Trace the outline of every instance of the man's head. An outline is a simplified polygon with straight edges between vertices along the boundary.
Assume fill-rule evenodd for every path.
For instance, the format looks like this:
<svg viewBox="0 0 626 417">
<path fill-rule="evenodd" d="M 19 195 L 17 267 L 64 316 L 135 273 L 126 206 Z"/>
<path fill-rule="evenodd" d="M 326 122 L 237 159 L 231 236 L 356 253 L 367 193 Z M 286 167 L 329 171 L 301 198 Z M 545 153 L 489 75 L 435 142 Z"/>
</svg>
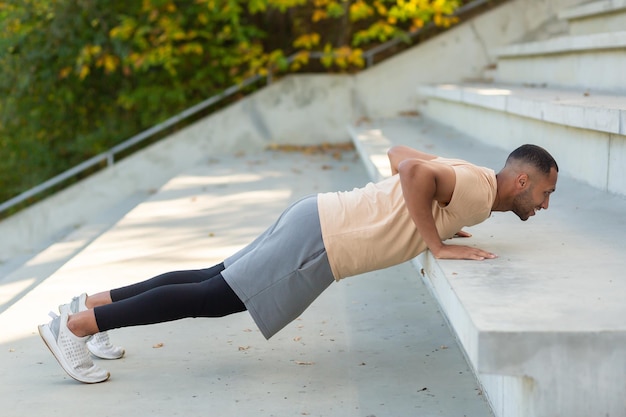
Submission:
<svg viewBox="0 0 626 417">
<path fill-rule="evenodd" d="M 521 220 L 525 221 L 539 210 L 548 208 L 550 196 L 555 190 L 558 174 L 558 165 L 552 156 L 544 149 L 536 145 L 526 144 L 516 149 L 508 156 L 505 166 L 498 174 L 498 196 L 494 205 L 494 211 L 513 211 Z"/>
</svg>

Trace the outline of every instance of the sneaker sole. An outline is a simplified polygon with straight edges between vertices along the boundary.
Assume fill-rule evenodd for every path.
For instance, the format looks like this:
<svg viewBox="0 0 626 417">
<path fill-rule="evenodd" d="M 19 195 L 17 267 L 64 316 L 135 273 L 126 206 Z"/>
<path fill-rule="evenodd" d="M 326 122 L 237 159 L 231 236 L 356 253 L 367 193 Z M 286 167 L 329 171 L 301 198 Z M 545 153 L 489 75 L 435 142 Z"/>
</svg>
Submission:
<svg viewBox="0 0 626 417">
<path fill-rule="evenodd" d="M 101 380 L 87 380 L 78 375 L 71 371 L 71 367 L 68 371 L 65 362 L 61 353 L 56 346 L 56 343 L 48 341 L 54 341 L 54 336 L 49 329 L 47 325 L 39 325 L 38 330 L 41 337 L 45 344 L 64 371 L 71 377 L 77 381 L 84 383 L 91 384 L 103 382 L 109 379 L 111 373 L 107 372 L 106 378 Z"/>
</svg>

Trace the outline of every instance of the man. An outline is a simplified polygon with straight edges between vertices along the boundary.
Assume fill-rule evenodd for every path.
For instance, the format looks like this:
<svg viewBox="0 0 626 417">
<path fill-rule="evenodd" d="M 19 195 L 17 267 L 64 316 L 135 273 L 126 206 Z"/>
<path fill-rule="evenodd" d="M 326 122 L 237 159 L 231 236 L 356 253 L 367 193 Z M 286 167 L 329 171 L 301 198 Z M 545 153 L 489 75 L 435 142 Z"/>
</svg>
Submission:
<svg viewBox="0 0 626 417">
<path fill-rule="evenodd" d="M 469 236 L 460 228 L 481 223 L 494 211 L 513 211 L 523 222 L 541 209 L 547 209 L 557 181 L 558 165 L 547 151 L 535 145 L 523 145 L 510 154 L 503 169 L 496 175 L 491 169 L 476 166 L 462 160 L 442 158 L 402 146 L 391 148 L 388 153 L 393 175 L 389 178 L 348 192 L 324 193 L 303 198 L 289 207 L 272 226 L 249 245 L 220 264 L 201 270 L 170 272 L 139 283 L 89 296 L 83 294 L 60 308 L 61 316 L 55 316 L 50 323 L 39 326 L 40 335 L 64 370 L 76 380 L 87 383 L 103 382 L 109 378 L 109 373 L 93 363 L 88 353 L 108 359 L 123 357 L 124 350 L 111 344 L 105 331 L 122 327 L 151 324 L 189 317 L 219 317 L 248 310 L 264 336 L 268 339 L 303 312 L 333 281 L 406 261 L 429 249 L 436 258 L 482 260 L 496 258 L 494 254 L 478 248 L 443 243 L 454 235 Z"/>
</svg>

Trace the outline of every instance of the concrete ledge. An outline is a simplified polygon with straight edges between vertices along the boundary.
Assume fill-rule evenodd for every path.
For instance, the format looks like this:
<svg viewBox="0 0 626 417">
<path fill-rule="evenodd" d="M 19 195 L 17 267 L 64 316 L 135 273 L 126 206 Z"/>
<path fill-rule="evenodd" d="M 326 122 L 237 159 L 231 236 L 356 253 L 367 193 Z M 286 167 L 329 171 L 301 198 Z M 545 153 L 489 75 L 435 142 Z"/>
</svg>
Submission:
<svg viewBox="0 0 626 417">
<path fill-rule="evenodd" d="M 493 50 L 493 53 L 499 58 L 512 57 L 514 58 L 535 55 L 544 55 L 559 54 L 586 51 L 617 49 L 623 49 L 626 45 L 626 31 L 617 32 L 601 33 L 580 36 L 565 36 L 538 42 L 532 42 L 520 44 L 515 44 Z"/>
<path fill-rule="evenodd" d="M 601 190 L 626 195 L 626 139 L 624 127 L 626 120 L 626 97 L 564 90 L 469 84 L 445 85 L 419 87 L 418 91 L 422 98 L 420 109 L 424 115 L 463 131 L 468 131 L 485 143 L 508 150 L 519 143 L 533 142 L 553 150 L 559 156 L 562 172 Z"/>
<path fill-rule="evenodd" d="M 558 13 L 558 18 L 564 20 L 572 20 L 591 17 L 599 15 L 608 14 L 621 11 L 626 10 L 626 0 L 602 0 L 580 5 L 566 9 Z"/>
<path fill-rule="evenodd" d="M 626 238 L 611 231 L 626 228 L 626 199 L 602 192 L 562 175 L 549 210 L 523 224 L 512 214 L 496 213 L 485 223 L 470 229 L 475 237 L 459 242 L 492 250 L 500 256 L 497 260 L 483 262 L 435 260 L 428 251 L 414 261 L 439 302 L 485 390 L 496 416 L 517 417 L 557 416 L 586 417 L 593 415 L 625 416 L 626 410 L 622 391 L 626 383 L 626 326 L 622 318 L 626 316 L 626 306 L 623 302 L 626 285 L 621 272 L 626 265 L 621 255 L 626 249 Z M 479 143 L 467 135 L 422 118 L 398 118 L 366 123 L 354 128 L 356 141 L 362 141 L 363 159 L 380 159 L 383 139 L 389 144 L 404 144 L 445 156 L 456 156 L 499 170 L 508 152 Z M 364 140 L 374 131 L 376 147 L 368 147 Z"/>
<path fill-rule="evenodd" d="M 626 1 L 622 0 L 602 0 L 567 9 L 558 14 L 558 18 L 568 22 L 569 28 L 570 35 L 586 35 L 590 34 L 624 30 L 626 26 Z"/>
<path fill-rule="evenodd" d="M 604 33 L 595 33 L 554 38 L 544 41 L 512 45 L 492 51 L 497 62 L 497 69 L 493 75 L 493 80 L 498 83 L 503 83 L 523 85 L 528 84 L 547 85 L 551 87 L 600 90 L 611 92 L 626 92 L 626 72 L 615 69 L 626 68 L 626 31 Z M 626 14 L 616 16 L 618 26 L 622 31 L 626 26 Z M 599 22 L 597 30 L 611 30 L 603 27 L 603 22 Z"/>
<path fill-rule="evenodd" d="M 535 88 L 509 85 L 473 84 L 440 84 L 418 87 L 418 93 L 425 97 L 435 97 L 446 100 L 459 102 L 566 126 L 622 135 L 626 135 L 626 96 L 611 95 L 559 89 Z"/>
</svg>

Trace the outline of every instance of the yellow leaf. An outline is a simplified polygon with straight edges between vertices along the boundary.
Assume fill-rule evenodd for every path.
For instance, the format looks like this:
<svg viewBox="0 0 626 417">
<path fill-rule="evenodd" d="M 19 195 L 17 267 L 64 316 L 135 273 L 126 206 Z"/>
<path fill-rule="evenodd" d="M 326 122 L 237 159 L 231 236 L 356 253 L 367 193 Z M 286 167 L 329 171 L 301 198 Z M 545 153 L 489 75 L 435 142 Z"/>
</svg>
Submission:
<svg viewBox="0 0 626 417">
<path fill-rule="evenodd" d="M 118 58 L 112 55 L 106 54 L 103 58 L 103 64 L 106 73 L 111 73 L 115 71 L 117 67 L 119 60 Z"/>
<path fill-rule="evenodd" d="M 296 62 L 302 64 L 307 64 L 309 61 L 310 57 L 310 53 L 307 51 L 302 51 L 297 53 L 294 57 L 294 62 Z"/>
<path fill-rule="evenodd" d="M 362 0 L 358 0 L 351 5 L 349 9 L 350 17 L 352 21 L 356 21 L 367 18 L 373 14 L 373 9 L 367 4 Z"/>
<path fill-rule="evenodd" d="M 62 79 L 67 78 L 71 72 L 72 68 L 70 67 L 65 67 L 59 71 L 59 78 Z"/>
<path fill-rule="evenodd" d="M 312 18 L 311 19 L 314 23 L 325 19 L 328 18 L 328 15 L 326 11 L 325 10 L 317 9 L 313 12 Z"/>
<path fill-rule="evenodd" d="M 168 3 L 166 6 L 166 11 L 170 13 L 172 13 L 176 11 L 176 7 L 174 3 Z"/>
<path fill-rule="evenodd" d="M 89 67 L 85 65 L 83 65 L 80 70 L 79 73 L 79 77 L 82 81 L 83 80 L 89 75 L 90 71 Z"/>
<path fill-rule="evenodd" d="M 374 6 L 376 9 L 378 14 L 382 16 L 386 16 L 388 12 L 388 10 L 386 6 L 382 3 L 378 1 L 377 0 L 374 4 Z"/>
<path fill-rule="evenodd" d="M 413 20 L 413 26 L 417 28 L 422 28 L 424 25 L 424 21 L 421 19 L 417 18 Z"/>
<path fill-rule="evenodd" d="M 315 46 L 319 44 L 320 39 L 320 35 L 316 33 L 309 34 L 305 34 L 300 36 L 294 40 L 293 45 L 296 48 L 312 49 Z"/>
</svg>

